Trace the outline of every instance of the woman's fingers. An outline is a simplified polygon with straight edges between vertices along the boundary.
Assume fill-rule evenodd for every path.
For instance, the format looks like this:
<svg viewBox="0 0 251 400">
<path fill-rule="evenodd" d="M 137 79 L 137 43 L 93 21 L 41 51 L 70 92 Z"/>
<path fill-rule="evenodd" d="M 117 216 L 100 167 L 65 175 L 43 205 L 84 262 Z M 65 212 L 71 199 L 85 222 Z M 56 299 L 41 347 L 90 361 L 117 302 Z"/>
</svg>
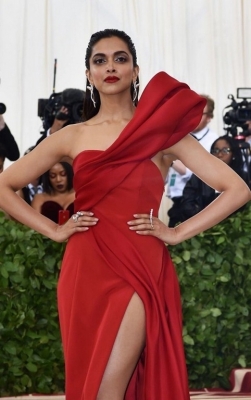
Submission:
<svg viewBox="0 0 251 400">
<path fill-rule="evenodd" d="M 57 226 L 57 233 L 55 241 L 62 242 L 66 240 L 73 234 L 77 232 L 83 232 L 89 230 L 89 227 L 94 226 L 98 223 L 98 218 L 94 217 L 94 213 L 87 211 L 79 211 L 74 214 L 71 217 L 65 224 Z"/>
<path fill-rule="evenodd" d="M 88 226 L 92 226 L 97 224 L 98 220 L 99 219 L 93 216 L 95 215 L 91 212 L 81 211 L 79 211 L 72 216 L 71 219 L 75 225 L 74 227 Z"/>
<path fill-rule="evenodd" d="M 150 214 L 134 214 L 135 219 L 130 221 L 128 221 L 129 228 L 130 230 L 139 231 L 147 231 L 146 234 L 152 234 L 152 232 L 154 229 L 154 222 L 155 218 Z"/>
</svg>

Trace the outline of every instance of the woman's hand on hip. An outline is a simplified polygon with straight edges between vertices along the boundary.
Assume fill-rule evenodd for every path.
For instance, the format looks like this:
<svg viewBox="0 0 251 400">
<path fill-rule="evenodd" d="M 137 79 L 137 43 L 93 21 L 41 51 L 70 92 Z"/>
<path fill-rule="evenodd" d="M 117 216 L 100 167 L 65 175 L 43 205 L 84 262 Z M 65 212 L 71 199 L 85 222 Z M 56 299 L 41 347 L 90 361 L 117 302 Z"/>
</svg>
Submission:
<svg viewBox="0 0 251 400">
<path fill-rule="evenodd" d="M 157 238 L 168 244 L 173 245 L 177 243 L 176 232 L 175 228 L 170 228 L 165 225 L 159 218 L 153 216 L 151 212 L 148 214 L 135 214 L 133 215 L 135 219 L 127 222 L 130 230 L 135 231 L 139 235 L 145 236 L 149 235 Z"/>
<path fill-rule="evenodd" d="M 52 238 L 57 242 L 63 242 L 69 238 L 72 234 L 79 232 L 84 232 L 89 230 L 89 228 L 96 225 L 98 221 L 98 218 L 94 217 L 93 213 L 89 211 L 78 211 L 77 213 L 73 214 L 65 224 L 61 225 L 57 225 L 56 231 L 55 234 L 55 238 Z"/>
</svg>

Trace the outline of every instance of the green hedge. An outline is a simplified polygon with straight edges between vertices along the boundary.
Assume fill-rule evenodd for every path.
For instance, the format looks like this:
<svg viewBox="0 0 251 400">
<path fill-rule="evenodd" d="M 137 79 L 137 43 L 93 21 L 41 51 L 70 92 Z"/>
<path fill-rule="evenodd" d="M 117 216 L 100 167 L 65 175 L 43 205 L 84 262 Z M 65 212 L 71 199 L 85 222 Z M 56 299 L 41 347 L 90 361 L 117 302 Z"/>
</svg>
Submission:
<svg viewBox="0 0 251 400">
<path fill-rule="evenodd" d="M 227 219 L 213 228 L 177 246 L 170 248 L 173 260 L 177 268 L 181 289 L 183 308 L 184 328 L 183 335 L 184 339 L 191 387 L 219 387 L 228 388 L 228 377 L 232 368 L 251 367 L 251 320 L 250 316 L 251 306 L 251 210 L 250 204 L 244 210 Z"/>
<path fill-rule="evenodd" d="M 184 321 L 184 339 L 189 373 L 190 387 L 195 388 L 218 386 L 228 388 L 228 377 L 232 368 L 251 366 L 251 321 L 250 317 L 251 297 L 251 231 L 250 226 L 251 206 L 197 237 L 170 248 L 171 255 L 176 265 L 181 287 Z M 25 393 L 61 393 L 64 388 L 64 369 L 56 303 L 56 287 L 64 245 L 54 242 L 19 224 L 6 219 L 0 213 L 0 395 L 15 395 Z"/>
<path fill-rule="evenodd" d="M 0 361 L 0 395 L 14 395 L 24 393 L 50 393 L 63 391 L 64 385 L 64 371 L 56 301 L 56 287 L 63 247 L 57 243 L 51 241 L 37 233 L 13 221 L 6 220 L 1 215 L 0 220 Z"/>
</svg>

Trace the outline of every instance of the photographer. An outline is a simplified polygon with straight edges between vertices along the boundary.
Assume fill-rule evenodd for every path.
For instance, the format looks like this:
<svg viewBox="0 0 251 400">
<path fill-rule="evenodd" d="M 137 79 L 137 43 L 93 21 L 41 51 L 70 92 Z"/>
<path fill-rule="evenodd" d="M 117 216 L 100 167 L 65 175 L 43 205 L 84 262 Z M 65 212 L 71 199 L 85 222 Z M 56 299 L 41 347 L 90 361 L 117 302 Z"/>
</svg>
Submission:
<svg viewBox="0 0 251 400">
<path fill-rule="evenodd" d="M 67 125 L 77 123 L 82 120 L 83 104 L 85 96 L 85 92 L 79 89 L 66 89 L 61 93 L 51 95 L 49 100 L 39 99 L 39 110 L 38 115 L 42 118 L 43 122 L 44 131 L 40 133 L 43 134 L 42 135 L 35 145 L 37 145 L 44 139 L 62 128 Z"/>
<path fill-rule="evenodd" d="M 0 144 L 5 148 L 6 154 L 6 158 L 7 158 L 11 161 L 16 161 L 20 156 L 20 154 L 18 146 L 6 123 L 5 122 L 2 114 L 0 114 Z"/>
</svg>

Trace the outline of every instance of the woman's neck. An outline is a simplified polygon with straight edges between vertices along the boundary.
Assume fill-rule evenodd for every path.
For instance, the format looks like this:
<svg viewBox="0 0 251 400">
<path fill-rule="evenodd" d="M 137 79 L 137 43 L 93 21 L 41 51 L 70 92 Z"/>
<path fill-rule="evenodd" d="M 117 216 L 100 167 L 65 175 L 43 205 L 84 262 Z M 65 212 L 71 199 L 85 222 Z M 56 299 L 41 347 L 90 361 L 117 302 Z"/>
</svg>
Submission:
<svg viewBox="0 0 251 400">
<path fill-rule="evenodd" d="M 133 116 L 135 111 L 135 107 L 132 102 L 131 98 L 128 99 L 128 96 L 124 98 L 120 96 L 108 96 L 101 98 L 101 103 L 99 112 L 96 116 L 97 122 L 112 122 L 127 121 L 131 120 Z"/>
</svg>

